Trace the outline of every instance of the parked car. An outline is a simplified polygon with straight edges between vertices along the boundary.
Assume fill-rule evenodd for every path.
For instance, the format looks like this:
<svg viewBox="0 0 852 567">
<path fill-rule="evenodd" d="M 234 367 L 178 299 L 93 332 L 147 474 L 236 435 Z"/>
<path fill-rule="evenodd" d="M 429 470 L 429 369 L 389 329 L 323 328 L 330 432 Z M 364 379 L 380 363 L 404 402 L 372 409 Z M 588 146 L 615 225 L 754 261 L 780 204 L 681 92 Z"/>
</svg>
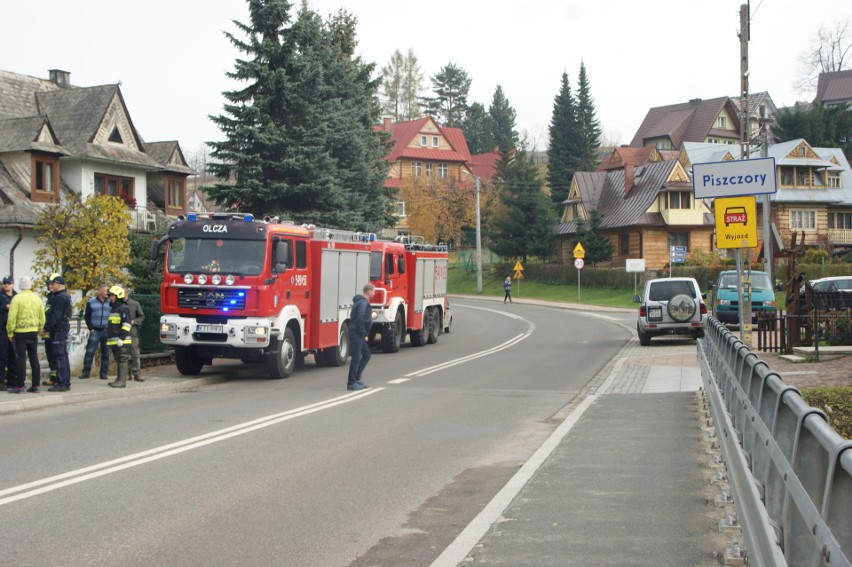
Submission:
<svg viewBox="0 0 852 567">
<path fill-rule="evenodd" d="M 836 276 L 817 279 L 810 282 L 813 292 L 819 292 L 852 291 L 852 276 Z"/>
<path fill-rule="evenodd" d="M 711 286 L 713 292 L 712 315 L 722 323 L 739 324 L 739 299 L 738 295 L 739 283 L 737 272 L 733 270 L 720 272 L 719 276 L 715 284 Z M 759 311 L 769 312 L 776 310 L 776 302 L 773 287 L 768 273 L 759 271 L 751 271 L 751 290 L 750 297 L 752 313 L 752 323 L 756 322 Z"/>
<path fill-rule="evenodd" d="M 641 346 L 649 346 L 652 337 L 663 335 L 687 335 L 697 339 L 704 336 L 704 323 L 707 317 L 707 309 L 703 300 L 706 296 L 700 290 L 698 283 L 694 278 L 680 277 L 653 279 L 646 282 L 642 296 L 634 295 L 634 302 L 640 304 L 637 325 L 637 332 Z"/>
</svg>

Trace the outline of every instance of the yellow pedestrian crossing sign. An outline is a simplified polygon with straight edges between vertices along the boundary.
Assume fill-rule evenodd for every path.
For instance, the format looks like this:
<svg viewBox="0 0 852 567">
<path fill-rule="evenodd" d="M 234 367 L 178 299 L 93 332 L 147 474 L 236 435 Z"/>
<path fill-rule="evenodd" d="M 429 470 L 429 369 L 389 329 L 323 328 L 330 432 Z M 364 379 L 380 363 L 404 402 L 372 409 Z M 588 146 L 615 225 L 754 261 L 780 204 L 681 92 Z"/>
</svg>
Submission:
<svg viewBox="0 0 852 567">
<path fill-rule="evenodd" d="M 513 269 L 514 271 L 518 272 L 522 272 L 524 269 L 520 261 L 517 261 Z M 516 277 L 517 279 L 517 274 Z"/>
<path fill-rule="evenodd" d="M 523 279 L 524 277 L 522 271 L 518 270 L 516 270 L 514 275 L 514 279 Z"/>
<path fill-rule="evenodd" d="M 585 251 L 580 242 L 579 244 L 579 241 L 573 250 L 573 255 L 575 259 L 579 258 L 581 259 L 585 257 Z"/>
</svg>

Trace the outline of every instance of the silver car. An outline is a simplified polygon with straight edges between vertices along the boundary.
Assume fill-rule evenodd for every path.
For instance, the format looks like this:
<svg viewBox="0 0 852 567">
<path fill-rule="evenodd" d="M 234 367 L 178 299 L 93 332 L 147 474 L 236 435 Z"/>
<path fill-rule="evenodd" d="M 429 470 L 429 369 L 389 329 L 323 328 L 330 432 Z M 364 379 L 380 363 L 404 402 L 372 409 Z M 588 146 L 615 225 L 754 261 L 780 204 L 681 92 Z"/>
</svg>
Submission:
<svg viewBox="0 0 852 567">
<path fill-rule="evenodd" d="M 685 335 L 697 338 L 704 337 L 704 323 L 707 317 L 707 308 L 703 301 L 706 296 L 701 291 L 695 278 L 679 277 L 671 278 L 652 279 L 646 282 L 642 296 L 634 295 L 634 302 L 640 304 L 637 325 L 637 331 L 641 346 L 649 346 L 652 337 L 663 335 Z"/>
</svg>

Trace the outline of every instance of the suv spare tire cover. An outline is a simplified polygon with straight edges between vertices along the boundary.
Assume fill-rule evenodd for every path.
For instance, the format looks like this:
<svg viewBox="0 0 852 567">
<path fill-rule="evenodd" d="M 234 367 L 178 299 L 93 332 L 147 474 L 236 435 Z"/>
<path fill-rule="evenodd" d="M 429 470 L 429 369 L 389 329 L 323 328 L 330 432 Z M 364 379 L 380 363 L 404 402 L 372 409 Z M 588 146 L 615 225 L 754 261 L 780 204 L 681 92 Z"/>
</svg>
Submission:
<svg viewBox="0 0 852 567">
<path fill-rule="evenodd" d="M 685 322 L 692 318 L 696 311 L 696 305 L 694 300 L 689 295 L 683 294 L 678 294 L 669 301 L 667 307 L 667 311 L 672 320 L 679 322 Z"/>
</svg>

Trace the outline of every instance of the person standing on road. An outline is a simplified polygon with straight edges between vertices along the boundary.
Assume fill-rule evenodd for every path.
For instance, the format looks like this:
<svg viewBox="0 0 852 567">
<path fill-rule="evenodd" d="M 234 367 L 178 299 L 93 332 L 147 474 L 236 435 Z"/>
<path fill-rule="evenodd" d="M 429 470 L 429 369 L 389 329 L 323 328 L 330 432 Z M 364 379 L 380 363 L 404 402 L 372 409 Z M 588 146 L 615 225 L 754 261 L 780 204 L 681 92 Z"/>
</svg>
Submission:
<svg viewBox="0 0 852 567">
<path fill-rule="evenodd" d="M 56 369 L 56 376 L 51 380 L 56 383 L 48 389 L 52 392 L 65 392 L 70 390 L 70 364 L 67 346 L 70 329 L 70 323 L 73 307 L 73 302 L 66 290 L 64 278 L 58 274 L 52 274 L 48 284 L 52 286 L 52 296 L 50 305 L 45 314 L 45 330 L 49 333 L 48 343 L 50 347 L 49 353 L 53 359 L 52 367 Z"/>
<path fill-rule="evenodd" d="M 504 300 L 504 305 L 507 301 L 512 304 L 511 294 L 512 284 L 511 277 L 507 275 L 507 277 L 503 283 L 505 293 Z"/>
<path fill-rule="evenodd" d="M 141 375 L 141 371 L 139 341 L 139 330 L 145 318 L 145 315 L 138 301 L 130 298 L 131 291 L 125 288 L 125 295 L 131 318 L 130 345 L 130 368 L 132 380 L 141 382 L 145 380 Z"/>
<path fill-rule="evenodd" d="M 125 294 L 122 287 L 115 285 L 109 288 L 108 295 L 111 306 L 106 333 L 106 341 L 111 350 L 118 369 L 118 375 L 115 381 L 109 382 L 109 386 L 115 388 L 125 388 L 127 379 L 130 341 L 131 318 L 130 311 L 124 298 Z"/>
<path fill-rule="evenodd" d="M 347 390 L 354 391 L 365 389 L 367 385 L 362 382 L 362 374 L 371 357 L 370 347 L 368 342 L 369 334 L 372 324 L 370 301 L 376 292 L 374 284 L 366 283 L 363 288 L 363 293 L 354 297 L 349 320 L 349 338 L 351 353 L 351 360 L 348 375 Z"/>
<path fill-rule="evenodd" d="M 100 379 L 107 380 L 109 361 L 109 351 L 107 345 L 106 329 L 108 324 L 111 308 L 108 298 L 108 285 L 101 285 L 96 296 L 88 300 L 85 310 L 85 320 L 89 335 L 85 351 L 83 369 L 80 379 L 89 379 L 95 352 L 100 345 L 101 355 Z"/>
<path fill-rule="evenodd" d="M 27 391 L 35 393 L 40 392 L 40 366 L 38 356 L 38 337 L 44 326 L 45 320 L 44 307 L 40 298 L 32 292 L 32 278 L 24 276 L 19 279 L 19 287 L 20 291 L 11 301 L 6 328 L 8 337 L 14 341 L 17 357 L 17 374 L 14 387 L 8 388 L 8 392 L 14 394 L 22 394 L 25 390 L 26 370 L 26 360 L 29 359 L 32 375 L 32 386 Z"/>
<path fill-rule="evenodd" d="M 48 363 L 49 369 L 49 375 L 48 380 L 42 381 L 41 385 L 53 386 L 59 383 L 57 378 L 58 374 L 55 357 L 52 351 L 52 346 L 49 332 L 47 328 L 41 334 L 44 343 L 45 357 Z M 49 319 L 49 314 L 54 302 L 55 294 L 55 287 L 52 278 L 59 274 L 53 273 L 48 279 L 46 283 L 47 290 L 45 308 L 46 326 Z"/>
<path fill-rule="evenodd" d="M 6 330 L 11 300 L 17 293 L 14 289 L 14 278 L 10 275 L 6 275 L 2 281 L 2 292 L 0 292 L 0 391 L 5 390 L 16 382 L 17 367 L 16 362 L 17 358 L 13 344 Z"/>
</svg>

